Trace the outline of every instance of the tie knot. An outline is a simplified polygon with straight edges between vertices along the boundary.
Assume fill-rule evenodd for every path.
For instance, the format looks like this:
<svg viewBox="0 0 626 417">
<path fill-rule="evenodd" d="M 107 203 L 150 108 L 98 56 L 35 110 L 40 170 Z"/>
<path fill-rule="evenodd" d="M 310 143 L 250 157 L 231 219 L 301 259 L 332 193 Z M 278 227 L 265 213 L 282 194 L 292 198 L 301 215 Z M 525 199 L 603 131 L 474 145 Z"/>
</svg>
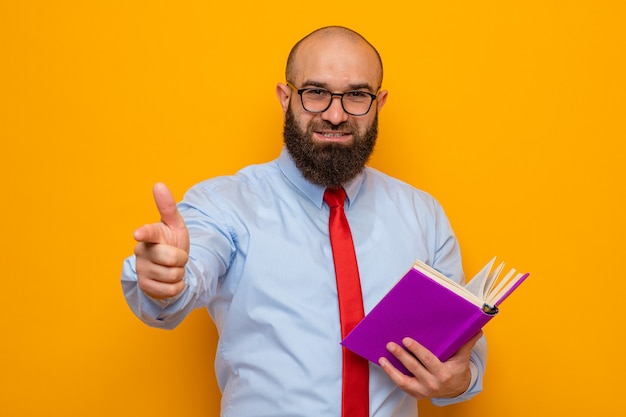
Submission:
<svg viewBox="0 0 626 417">
<path fill-rule="evenodd" d="M 324 201 L 331 207 L 343 206 L 346 196 L 345 190 L 341 187 L 339 188 L 327 188 L 324 194 Z"/>
</svg>

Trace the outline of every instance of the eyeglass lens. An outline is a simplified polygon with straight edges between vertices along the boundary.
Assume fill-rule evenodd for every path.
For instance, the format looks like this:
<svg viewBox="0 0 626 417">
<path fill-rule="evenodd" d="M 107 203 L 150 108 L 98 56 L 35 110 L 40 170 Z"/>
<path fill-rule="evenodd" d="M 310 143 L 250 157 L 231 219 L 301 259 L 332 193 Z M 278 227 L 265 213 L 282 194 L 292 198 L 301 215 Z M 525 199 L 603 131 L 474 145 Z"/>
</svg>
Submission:
<svg viewBox="0 0 626 417">
<path fill-rule="evenodd" d="M 313 112 L 323 112 L 329 108 L 332 103 L 333 96 L 339 96 L 341 100 L 344 111 L 353 115 L 363 115 L 368 112 L 375 97 L 360 91 L 351 91 L 341 94 L 333 94 L 327 90 L 321 89 L 309 89 L 302 91 L 301 95 L 303 107 L 308 111 Z"/>
</svg>

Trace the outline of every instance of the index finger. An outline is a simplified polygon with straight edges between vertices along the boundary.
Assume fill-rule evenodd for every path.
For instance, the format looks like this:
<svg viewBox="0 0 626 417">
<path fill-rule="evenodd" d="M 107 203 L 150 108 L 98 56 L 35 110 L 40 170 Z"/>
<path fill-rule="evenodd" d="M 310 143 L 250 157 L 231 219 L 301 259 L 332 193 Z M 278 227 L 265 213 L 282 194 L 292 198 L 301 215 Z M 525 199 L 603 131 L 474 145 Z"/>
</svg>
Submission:
<svg viewBox="0 0 626 417">
<path fill-rule="evenodd" d="M 133 233 L 133 237 L 137 242 L 150 243 L 156 244 L 159 243 L 164 243 L 167 241 L 164 233 L 162 229 L 162 224 L 157 223 L 153 224 L 147 224 L 137 229 Z"/>
</svg>

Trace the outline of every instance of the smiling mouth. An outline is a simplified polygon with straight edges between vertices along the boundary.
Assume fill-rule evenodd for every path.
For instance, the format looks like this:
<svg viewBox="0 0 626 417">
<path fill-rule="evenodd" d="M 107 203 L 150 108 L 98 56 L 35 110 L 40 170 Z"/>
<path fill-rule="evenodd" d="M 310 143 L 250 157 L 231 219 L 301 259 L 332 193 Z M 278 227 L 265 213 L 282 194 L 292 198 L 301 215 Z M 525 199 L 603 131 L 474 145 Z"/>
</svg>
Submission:
<svg viewBox="0 0 626 417">
<path fill-rule="evenodd" d="M 335 141 L 341 141 L 347 139 L 351 137 L 351 134 L 343 132 L 323 132 L 319 131 L 315 133 L 319 137 L 324 140 Z"/>
</svg>

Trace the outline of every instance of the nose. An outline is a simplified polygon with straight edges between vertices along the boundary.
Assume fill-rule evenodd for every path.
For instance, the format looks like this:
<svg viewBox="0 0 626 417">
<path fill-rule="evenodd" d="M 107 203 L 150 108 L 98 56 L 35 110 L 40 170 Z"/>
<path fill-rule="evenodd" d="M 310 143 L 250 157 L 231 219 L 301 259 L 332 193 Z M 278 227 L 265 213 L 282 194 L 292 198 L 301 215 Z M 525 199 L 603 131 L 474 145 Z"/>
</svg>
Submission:
<svg viewBox="0 0 626 417">
<path fill-rule="evenodd" d="M 341 100 L 341 97 L 337 96 L 332 97 L 332 98 L 330 107 L 325 111 L 321 115 L 323 120 L 325 120 L 334 125 L 338 125 L 348 120 L 348 115 L 343 108 Z"/>
</svg>

